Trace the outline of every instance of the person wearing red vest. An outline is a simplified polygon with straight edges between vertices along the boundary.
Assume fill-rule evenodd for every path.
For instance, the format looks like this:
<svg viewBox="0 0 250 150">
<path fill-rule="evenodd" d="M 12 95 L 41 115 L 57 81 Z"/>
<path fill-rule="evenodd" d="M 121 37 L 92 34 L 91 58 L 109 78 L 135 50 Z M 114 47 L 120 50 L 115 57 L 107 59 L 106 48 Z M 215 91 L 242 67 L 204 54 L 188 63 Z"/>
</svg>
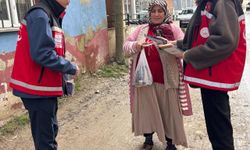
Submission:
<svg viewBox="0 0 250 150">
<path fill-rule="evenodd" d="M 208 134 L 213 150 L 234 150 L 233 132 L 230 115 L 230 108 L 228 92 L 229 91 L 237 90 L 240 84 L 245 62 L 246 52 L 245 25 L 245 20 L 243 11 L 240 2 L 237 0 L 199 0 L 196 4 L 198 5 L 195 13 L 191 19 L 186 31 L 184 39 L 182 41 L 172 42 L 173 44 L 177 44 L 177 47 L 185 51 L 183 54 L 178 54 L 178 57 L 183 59 L 185 63 L 184 72 L 184 80 L 192 87 L 200 87 L 204 111 L 207 130 Z"/>
<path fill-rule="evenodd" d="M 35 147 L 36 150 L 57 150 L 57 145 L 56 138 L 58 130 L 57 119 L 57 97 L 64 95 L 63 84 L 63 75 L 68 74 L 73 75 L 77 74 L 78 70 L 79 70 L 77 65 L 72 63 L 64 58 L 65 52 L 65 44 L 63 32 L 61 28 L 62 18 L 64 14 L 66 6 L 69 4 L 69 0 L 40 0 L 40 2 L 34 5 L 26 14 L 23 20 L 19 31 L 14 62 L 10 83 L 10 85 L 13 89 L 13 94 L 21 98 L 25 107 L 28 111 L 31 124 L 31 129 Z"/>
</svg>

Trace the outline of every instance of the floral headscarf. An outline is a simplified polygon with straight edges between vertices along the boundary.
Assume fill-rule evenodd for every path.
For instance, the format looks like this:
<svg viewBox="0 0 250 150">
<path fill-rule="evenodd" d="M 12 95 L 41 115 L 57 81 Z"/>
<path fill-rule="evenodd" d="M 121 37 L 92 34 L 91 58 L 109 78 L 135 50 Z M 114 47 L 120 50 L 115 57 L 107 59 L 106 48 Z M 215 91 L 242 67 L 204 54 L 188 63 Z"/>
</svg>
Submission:
<svg viewBox="0 0 250 150">
<path fill-rule="evenodd" d="M 151 0 L 151 2 L 149 2 L 148 13 L 149 11 L 149 16 L 154 6 L 160 6 L 163 10 L 165 13 L 165 18 L 161 24 L 154 24 L 150 21 L 150 17 L 149 20 L 149 26 L 150 28 L 156 35 L 161 36 L 168 39 L 169 40 L 174 40 L 174 36 L 170 25 L 168 24 L 172 23 L 171 15 L 170 14 L 167 8 L 167 5 L 166 0 Z"/>
<path fill-rule="evenodd" d="M 165 13 L 165 18 L 163 22 L 163 23 L 167 23 L 171 21 L 171 16 L 168 10 L 166 0 L 151 0 L 151 2 L 149 2 L 148 13 L 149 11 L 149 17 L 154 6 L 156 6 L 156 5 L 161 7 Z M 150 19 L 149 20 L 150 22 Z"/>
</svg>

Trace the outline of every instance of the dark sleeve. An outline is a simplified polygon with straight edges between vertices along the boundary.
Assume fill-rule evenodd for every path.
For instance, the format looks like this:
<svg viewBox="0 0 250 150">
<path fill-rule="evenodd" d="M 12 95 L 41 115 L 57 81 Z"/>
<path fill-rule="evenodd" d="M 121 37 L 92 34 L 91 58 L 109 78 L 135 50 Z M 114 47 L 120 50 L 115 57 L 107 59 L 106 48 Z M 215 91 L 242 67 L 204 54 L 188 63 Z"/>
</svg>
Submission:
<svg viewBox="0 0 250 150">
<path fill-rule="evenodd" d="M 52 32 L 48 15 L 41 9 L 35 9 L 28 14 L 26 18 L 27 22 L 27 27 L 29 39 L 30 46 L 30 50 L 31 58 L 38 64 L 49 69 L 69 74 L 75 74 L 76 72 L 76 66 L 69 61 L 64 58 L 64 57 L 57 55 L 58 54 L 54 51 L 55 45 L 54 40 L 52 36 Z"/>
<path fill-rule="evenodd" d="M 185 52 L 184 60 L 188 63 L 191 63 L 194 68 L 199 69 L 203 69 L 209 67 L 222 61 L 231 55 L 236 48 L 237 48 L 239 39 L 239 28 L 238 17 L 233 1 L 229 0 L 226 1 L 222 0 L 218 1 L 215 7 L 213 12 L 215 17 L 212 19 L 209 25 L 209 30 L 210 36 L 209 36 L 207 41 L 204 45 L 200 45 L 196 47 L 192 48 Z"/>
<path fill-rule="evenodd" d="M 179 49 L 183 49 L 183 40 L 177 40 L 176 44 Z"/>
</svg>

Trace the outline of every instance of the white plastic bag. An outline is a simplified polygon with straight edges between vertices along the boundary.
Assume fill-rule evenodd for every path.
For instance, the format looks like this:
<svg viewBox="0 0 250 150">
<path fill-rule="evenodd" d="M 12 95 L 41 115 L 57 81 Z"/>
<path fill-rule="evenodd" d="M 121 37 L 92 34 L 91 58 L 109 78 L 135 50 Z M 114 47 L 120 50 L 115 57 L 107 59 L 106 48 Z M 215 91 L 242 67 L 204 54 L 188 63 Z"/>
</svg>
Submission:
<svg viewBox="0 0 250 150">
<path fill-rule="evenodd" d="M 137 66 L 135 72 L 134 80 L 134 84 L 136 87 L 140 87 L 144 86 L 151 85 L 153 81 L 152 76 L 147 60 L 144 49 L 143 49 L 140 54 Z"/>
</svg>

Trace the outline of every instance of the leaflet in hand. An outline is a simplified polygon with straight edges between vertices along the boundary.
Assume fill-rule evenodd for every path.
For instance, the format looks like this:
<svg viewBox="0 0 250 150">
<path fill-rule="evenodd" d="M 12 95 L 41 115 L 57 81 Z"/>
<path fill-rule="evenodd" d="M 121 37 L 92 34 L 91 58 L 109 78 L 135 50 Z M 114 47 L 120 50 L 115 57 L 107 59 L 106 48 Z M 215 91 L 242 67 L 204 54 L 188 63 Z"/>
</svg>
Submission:
<svg viewBox="0 0 250 150">
<path fill-rule="evenodd" d="M 164 46 L 159 46 L 160 49 L 164 51 L 169 53 L 170 54 L 177 56 L 179 56 L 183 54 L 181 53 L 185 52 L 175 46 L 170 46 L 172 47 L 165 45 L 166 46 L 162 45 Z"/>
</svg>

